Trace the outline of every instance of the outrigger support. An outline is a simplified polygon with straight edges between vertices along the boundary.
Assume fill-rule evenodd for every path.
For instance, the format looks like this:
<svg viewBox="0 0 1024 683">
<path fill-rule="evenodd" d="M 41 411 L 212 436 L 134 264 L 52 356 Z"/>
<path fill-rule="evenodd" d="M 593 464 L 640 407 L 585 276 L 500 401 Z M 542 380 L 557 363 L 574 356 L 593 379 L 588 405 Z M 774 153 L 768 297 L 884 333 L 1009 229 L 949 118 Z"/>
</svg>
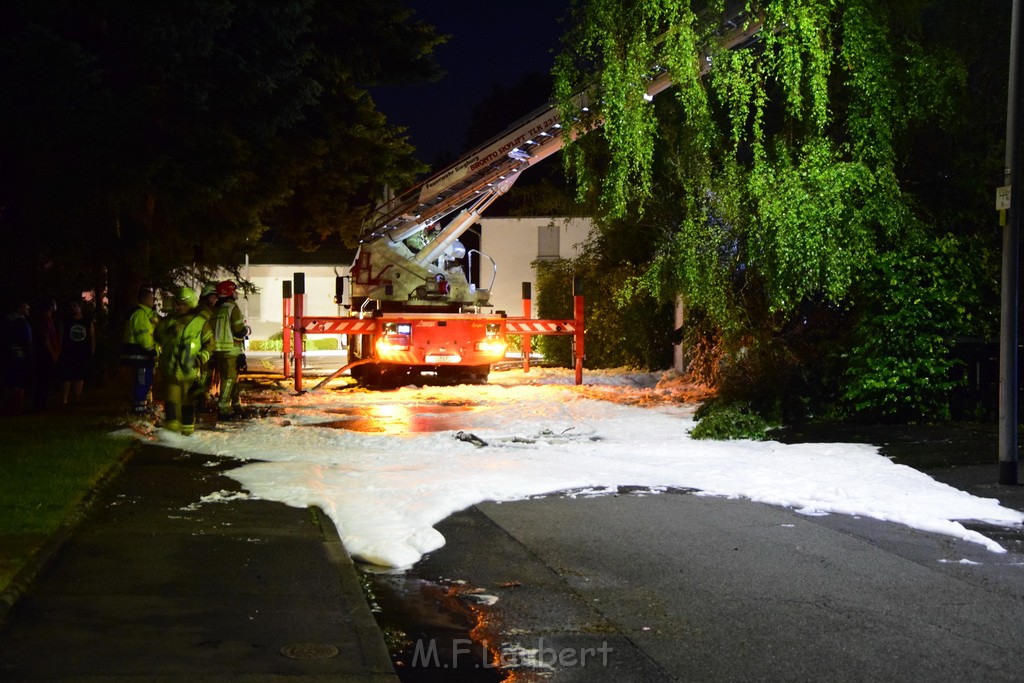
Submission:
<svg viewBox="0 0 1024 683">
<path fill-rule="evenodd" d="M 292 359 L 285 353 L 285 377 L 288 378 L 289 360 L 294 362 L 294 387 L 297 394 L 304 393 L 302 372 L 303 362 L 303 335 L 307 333 L 363 335 L 371 339 L 369 356 L 347 363 L 310 390 L 315 391 L 323 388 L 331 381 L 354 368 L 382 362 L 375 349 L 375 342 L 385 331 L 392 318 L 347 316 L 348 317 L 304 316 L 304 273 L 295 273 L 295 286 L 285 282 L 284 293 L 286 300 L 283 306 L 285 315 L 282 325 L 283 338 L 292 342 Z M 533 319 L 530 299 L 523 300 L 523 316 L 514 318 L 491 316 L 487 319 L 500 328 L 500 338 L 511 334 L 522 335 L 524 339 L 524 371 L 529 371 L 530 338 L 537 336 L 570 336 L 574 337 L 575 384 L 582 384 L 584 354 L 584 299 L 578 280 L 574 280 L 574 317 L 566 319 Z M 523 294 L 529 296 L 530 290 L 529 283 L 523 283 Z M 428 358 L 420 364 L 433 365 L 437 362 Z M 417 316 L 410 314 L 401 317 L 415 320 Z M 294 307 L 288 295 L 294 291 Z"/>
</svg>

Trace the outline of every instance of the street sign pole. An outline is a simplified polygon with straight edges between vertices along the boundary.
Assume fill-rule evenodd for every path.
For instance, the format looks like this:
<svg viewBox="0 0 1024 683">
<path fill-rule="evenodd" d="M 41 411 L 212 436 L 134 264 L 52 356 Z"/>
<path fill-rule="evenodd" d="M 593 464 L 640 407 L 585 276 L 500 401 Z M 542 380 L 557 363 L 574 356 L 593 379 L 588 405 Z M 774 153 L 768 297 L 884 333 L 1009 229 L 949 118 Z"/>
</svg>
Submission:
<svg viewBox="0 0 1024 683">
<path fill-rule="evenodd" d="M 1004 186 L 1009 186 L 1009 204 L 1007 220 L 1003 234 L 1001 309 L 999 399 L 999 484 L 1014 485 L 1018 483 L 1018 385 L 1019 381 L 1018 349 L 1019 244 L 1021 196 L 1019 179 L 1020 171 L 1020 109 L 1018 101 L 1020 17 L 1020 0 L 1013 0 L 1011 20 L 1008 90 Z"/>
</svg>

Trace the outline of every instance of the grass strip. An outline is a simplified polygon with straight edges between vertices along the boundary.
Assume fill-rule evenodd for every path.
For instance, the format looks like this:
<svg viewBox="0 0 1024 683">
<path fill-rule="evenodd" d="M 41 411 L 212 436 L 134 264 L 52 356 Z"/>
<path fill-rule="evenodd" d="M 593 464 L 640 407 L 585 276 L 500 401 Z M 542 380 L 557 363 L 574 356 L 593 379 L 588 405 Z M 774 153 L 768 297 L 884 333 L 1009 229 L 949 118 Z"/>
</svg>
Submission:
<svg viewBox="0 0 1024 683">
<path fill-rule="evenodd" d="M 0 443 L 4 444 L 0 460 L 0 591 L 5 589 L 19 570 L 68 519 L 76 507 L 110 469 L 117 463 L 132 441 L 130 437 L 111 435 L 125 415 L 122 397 L 113 387 L 92 390 L 86 397 L 88 401 L 70 408 L 53 409 L 47 412 L 0 417 Z"/>
</svg>

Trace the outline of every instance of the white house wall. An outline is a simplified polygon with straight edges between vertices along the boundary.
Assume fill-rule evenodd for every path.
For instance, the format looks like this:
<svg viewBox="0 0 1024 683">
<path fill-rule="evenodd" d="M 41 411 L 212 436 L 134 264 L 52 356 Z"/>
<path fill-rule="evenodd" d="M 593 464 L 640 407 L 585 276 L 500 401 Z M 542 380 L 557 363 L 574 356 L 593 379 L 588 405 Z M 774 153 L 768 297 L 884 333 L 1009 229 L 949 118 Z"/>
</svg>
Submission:
<svg viewBox="0 0 1024 683">
<path fill-rule="evenodd" d="M 340 316 L 346 314 L 346 310 L 334 303 L 336 271 L 332 266 L 262 265 L 249 265 L 246 278 L 259 288 L 259 294 L 252 294 L 238 301 L 252 330 L 252 339 L 266 339 L 282 329 L 283 281 L 292 281 L 294 290 L 294 273 L 299 272 L 305 273 L 305 296 L 304 303 L 306 315 Z M 348 276 L 348 267 L 338 266 L 337 274 Z"/>
<path fill-rule="evenodd" d="M 556 254 L 540 254 L 540 233 L 547 230 L 550 237 L 557 231 L 558 258 L 572 258 L 578 255 L 592 228 L 592 220 L 585 218 L 528 217 L 524 218 L 483 218 L 477 222 L 481 235 L 481 250 L 495 261 L 497 268 L 490 300 L 495 311 L 504 311 L 511 316 L 522 316 L 522 282 L 531 282 L 534 303 L 537 293 L 536 276 L 532 263 L 540 257 L 554 258 Z M 334 303 L 336 275 L 348 276 L 349 266 L 311 266 L 250 264 L 242 268 L 241 274 L 258 288 L 259 292 L 238 300 L 252 332 L 251 339 L 266 339 L 281 331 L 282 313 L 282 282 L 293 281 L 295 272 L 305 273 L 305 309 L 307 315 L 339 316 L 347 315 L 347 309 Z M 491 278 L 490 262 L 483 258 L 480 267 L 481 286 L 488 286 Z M 532 315 L 536 316 L 536 303 Z"/>
<path fill-rule="evenodd" d="M 496 310 L 502 310 L 511 316 L 522 316 L 522 282 L 530 282 L 533 294 L 533 316 L 537 316 L 536 307 L 537 290 L 536 275 L 532 264 L 540 256 L 555 256 L 538 254 L 541 230 L 558 230 L 558 258 L 572 258 L 580 254 L 582 245 L 590 234 L 593 224 L 589 218 L 529 217 L 524 218 L 481 218 L 478 223 L 481 233 L 481 250 L 493 258 L 497 265 L 497 274 L 490 300 Z M 481 265 L 481 285 L 486 287 L 490 278 L 490 263 L 485 259 Z"/>
</svg>

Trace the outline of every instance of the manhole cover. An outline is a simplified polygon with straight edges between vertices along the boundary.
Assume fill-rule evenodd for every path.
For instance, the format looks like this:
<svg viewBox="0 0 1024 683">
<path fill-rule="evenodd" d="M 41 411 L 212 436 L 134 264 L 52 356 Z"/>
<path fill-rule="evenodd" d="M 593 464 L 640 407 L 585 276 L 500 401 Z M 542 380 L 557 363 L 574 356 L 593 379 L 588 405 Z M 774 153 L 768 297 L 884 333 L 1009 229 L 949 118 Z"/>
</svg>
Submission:
<svg viewBox="0 0 1024 683">
<path fill-rule="evenodd" d="M 337 656 L 339 650 L 334 646 L 329 644 L 307 643 L 294 643 L 282 647 L 281 652 L 284 656 L 295 659 L 306 660 L 315 660 L 328 659 Z"/>
</svg>

